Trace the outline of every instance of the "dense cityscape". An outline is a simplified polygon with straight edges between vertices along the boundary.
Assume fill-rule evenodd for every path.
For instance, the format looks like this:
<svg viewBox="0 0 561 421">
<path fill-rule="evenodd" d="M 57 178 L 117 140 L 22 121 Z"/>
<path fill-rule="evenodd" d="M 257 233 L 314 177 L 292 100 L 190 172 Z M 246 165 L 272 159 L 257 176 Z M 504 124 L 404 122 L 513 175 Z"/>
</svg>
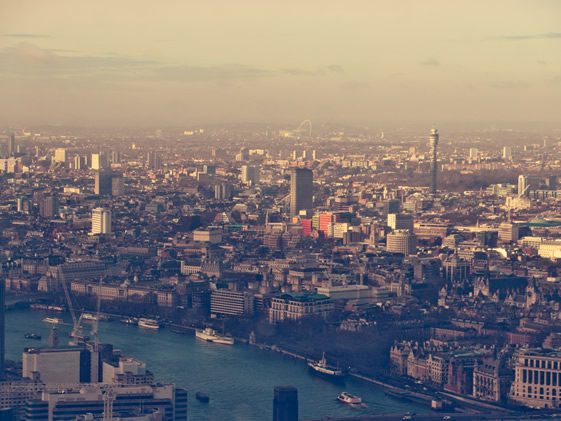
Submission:
<svg viewBox="0 0 561 421">
<path fill-rule="evenodd" d="M 65 419 L 117 412 L 134 408 L 140 400 L 156 409 L 141 419 L 187 419 L 187 392 L 179 385 L 161 383 L 145 364 L 104 342 L 99 326 L 123 323 L 150 330 L 165 330 L 228 346 L 250 346 L 304 360 L 301 366 L 328 377 L 352 376 L 384 386 L 392 399 L 422 402 L 426 413 L 456 412 L 461 416 L 491 413 L 522 418 L 555 410 L 561 403 L 560 307 L 558 261 L 561 255 L 558 172 L 560 132 L 489 130 L 478 133 L 443 133 L 437 129 L 372 131 L 365 129 L 314 127 L 306 120 L 292 129 L 268 127 L 197 128 L 133 133 L 52 128 L 4 132 L 2 147 L 2 273 L 6 316 L 19 311 L 44 313 L 43 323 L 52 327 L 39 346 L 34 326 L 25 333 L 29 344 L 18 361 L 3 362 L 2 405 L 22 419 Z M 70 339 L 59 333 L 63 312 L 72 313 Z M 291 403 L 298 391 L 286 387 L 274 393 L 287 393 Z M 76 399 L 87 399 L 89 405 L 74 409 Z M 196 399 L 210 399 L 201 391 Z"/>
<path fill-rule="evenodd" d="M 0 421 L 516 421 L 561 418 L 561 2 L 557 0 L 349 0 L 264 1 L 256 0 L 116 0 L 0 0 Z"/>
</svg>

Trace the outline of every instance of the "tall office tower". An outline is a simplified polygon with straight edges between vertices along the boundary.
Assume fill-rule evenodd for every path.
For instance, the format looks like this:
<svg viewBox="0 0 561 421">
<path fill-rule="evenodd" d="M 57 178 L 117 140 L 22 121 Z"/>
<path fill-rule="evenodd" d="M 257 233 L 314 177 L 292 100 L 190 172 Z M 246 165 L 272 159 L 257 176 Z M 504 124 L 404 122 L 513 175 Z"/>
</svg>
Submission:
<svg viewBox="0 0 561 421">
<path fill-rule="evenodd" d="M 114 196 L 119 196 L 123 195 L 125 191 L 124 186 L 124 182 L 123 178 L 121 174 L 116 174 L 114 173 L 111 179 L 111 195 Z"/>
<path fill-rule="evenodd" d="M 95 180 L 94 193 L 97 195 L 111 195 L 112 191 L 112 181 L 113 173 L 109 171 L 98 170 L 95 175 Z"/>
<path fill-rule="evenodd" d="M 290 212 L 291 216 L 297 216 L 301 210 L 313 210 L 313 174 L 312 170 L 305 168 L 292 168 L 290 176 Z"/>
<path fill-rule="evenodd" d="M 249 150 L 247 147 L 243 147 L 239 150 L 241 151 L 235 156 L 235 160 L 239 162 L 242 161 L 249 161 L 250 153 L 249 155 Z"/>
<path fill-rule="evenodd" d="M 161 169 L 161 160 L 160 153 L 157 151 L 149 151 L 147 155 L 147 166 L 148 168 L 153 170 L 157 170 Z"/>
<path fill-rule="evenodd" d="M 59 208 L 59 202 L 57 197 L 52 195 L 42 197 L 39 202 L 40 216 L 44 218 L 51 218 L 58 214 Z"/>
<path fill-rule="evenodd" d="M 432 194 L 436 194 L 437 190 L 437 182 L 438 160 L 437 151 L 439 140 L 439 136 L 438 129 L 431 129 L 429 137 L 429 142 L 431 161 L 431 177 L 432 175 L 431 192 Z"/>
<path fill-rule="evenodd" d="M 319 155 L 317 151 L 317 150 L 314 149 L 312 152 L 312 160 L 316 160 L 319 159 Z"/>
<path fill-rule="evenodd" d="M 15 134 L 11 134 L 10 138 L 8 140 L 8 157 L 14 156 L 16 152 L 16 141 Z"/>
<path fill-rule="evenodd" d="M 469 149 L 469 159 L 472 160 L 477 160 L 479 157 L 479 152 L 478 148 L 472 148 L 474 147 L 470 148 Z"/>
<path fill-rule="evenodd" d="M 96 208 L 92 210 L 92 229 L 91 233 L 94 235 L 101 234 L 111 234 L 111 211 L 107 209 L 103 208 Z"/>
<path fill-rule="evenodd" d="M 5 376 L 5 284 L 4 279 L 2 273 L 2 269 L 0 269 L 0 380 L 3 380 Z"/>
<path fill-rule="evenodd" d="M 387 236 L 386 251 L 393 253 L 399 253 L 405 256 L 414 255 L 416 254 L 417 239 L 415 235 L 411 233 L 407 230 L 397 230 L 392 233 L 389 233 Z"/>
<path fill-rule="evenodd" d="M 520 226 L 516 223 L 510 222 L 504 222 L 499 225 L 498 236 L 499 241 L 507 243 L 510 243 L 518 241 L 519 237 L 520 230 Z"/>
<path fill-rule="evenodd" d="M 409 214 L 395 213 L 388 213 L 387 224 L 392 230 L 408 230 L 413 233 L 414 224 L 414 220 L 413 215 Z"/>
<path fill-rule="evenodd" d="M 216 166 L 214 165 L 205 164 L 203 167 L 203 172 L 208 174 L 211 175 L 215 175 L 216 173 Z"/>
<path fill-rule="evenodd" d="M 255 185 L 258 183 L 259 179 L 259 168 L 258 168 L 254 166 L 243 165 L 241 168 L 241 181 L 245 184 Z"/>
<path fill-rule="evenodd" d="M 101 153 L 95 153 L 91 154 L 91 169 L 96 170 L 100 170 L 104 168 L 105 168 L 104 161 L 104 155 Z"/>
<path fill-rule="evenodd" d="M 518 189 L 517 191 L 519 196 L 522 196 L 527 195 L 527 186 L 528 188 L 530 187 L 528 183 L 527 182 L 528 177 L 524 175 L 519 175 L 518 180 Z"/>
<path fill-rule="evenodd" d="M 73 167 L 75 170 L 79 170 L 83 168 L 82 167 L 83 161 L 81 156 L 80 155 L 76 155 L 74 158 L 73 163 Z"/>
<path fill-rule="evenodd" d="M 28 198 L 24 196 L 23 196 L 16 198 L 17 212 L 25 213 L 29 214 L 31 210 L 31 204 Z"/>
<path fill-rule="evenodd" d="M 24 212 L 24 206 L 26 198 L 23 196 L 21 196 L 16 199 L 17 211 L 18 212 Z"/>
<path fill-rule="evenodd" d="M 112 151 L 111 154 L 111 163 L 114 164 L 120 164 L 121 162 L 121 153 L 118 151 Z"/>
<path fill-rule="evenodd" d="M 503 160 L 506 160 L 511 161 L 512 159 L 512 151 L 511 147 L 505 146 L 502 150 L 502 156 Z"/>
<path fill-rule="evenodd" d="M 54 157 L 54 161 L 60 163 L 65 163 L 66 161 L 66 149 L 64 148 L 56 148 L 55 150 Z"/>
<path fill-rule="evenodd" d="M 539 189 L 544 184 L 545 178 L 543 177 L 532 175 L 519 175 L 518 180 L 518 196 L 529 196 L 531 191 Z"/>
<path fill-rule="evenodd" d="M 218 200 L 229 200 L 231 197 L 232 186 L 228 183 L 223 183 L 215 185 L 215 199 Z"/>
<path fill-rule="evenodd" d="M 273 414 L 273 421 L 298 421 L 298 392 L 296 388 L 291 386 L 276 386 L 274 389 Z"/>
</svg>

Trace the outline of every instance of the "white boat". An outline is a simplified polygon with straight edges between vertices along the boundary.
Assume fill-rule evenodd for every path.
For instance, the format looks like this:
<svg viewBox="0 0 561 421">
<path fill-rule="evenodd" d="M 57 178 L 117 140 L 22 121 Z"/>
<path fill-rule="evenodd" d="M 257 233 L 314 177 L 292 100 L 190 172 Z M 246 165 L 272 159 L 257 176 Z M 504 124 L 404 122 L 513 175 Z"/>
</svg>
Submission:
<svg viewBox="0 0 561 421">
<path fill-rule="evenodd" d="M 98 318 L 95 314 L 91 313 L 83 313 L 81 317 L 83 320 L 88 321 L 97 321 L 98 319 Z"/>
<path fill-rule="evenodd" d="M 156 330 L 160 329 L 160 325 L 158 321 L 153 319 L 144 318 L 140 318 L 138 321 L 138 325 L 139 327 L 149 329 Z"/>
<path fill-rule="evenodd" d="M 55 317 L 47 317 L 42 320 L 42 321 L 46 323 L 53 324 L 59 324 L 63 323 L 63 320 L 59 318 Z"/>
<path fill-rule="evenodd" d="M 50 305 L 46 308 L 50 311 L 58 312 L 62 312 L 66 311 L 66 308 L 64 306 L 54 305 Z"/>
<path fill-rule="evenodd" d="M 343 378 L 345 375 L 344 371 L 337 366 L 329 365 L 325 356 L 325 353 L 323 353 L 322 358 L 318 361 L 314 361 L 308 362 L 308 367 L 313 370 L 317 373 L 330 377 L 335 378 Z"/>
<path fill-rule="evenodd" d="M 347 404 L 353 405 L 362 403 L 362 398 L 359 397 L 351 394 L 347 392 L 343 392 L 336 398 L 341 402 Z"/>
<path fill-rule="evenodd" d="M 196 331 L 196 338 L 209 342 L 222 344 L 229 345 L 234 345 L 234 338 L 229 335 L 222 335 L 217 333 L 214 329 L 208 327 L 202 330 L 198 329 Z"/>
<path fill-rule="evenodd" d="M 97 315 L 92 313 L 87 313 L 87 312 L 82 314 L 82 320 L 87 321 L 107 321 L 110 319 L 106 316 L 101 314 Z"/>
</svg>

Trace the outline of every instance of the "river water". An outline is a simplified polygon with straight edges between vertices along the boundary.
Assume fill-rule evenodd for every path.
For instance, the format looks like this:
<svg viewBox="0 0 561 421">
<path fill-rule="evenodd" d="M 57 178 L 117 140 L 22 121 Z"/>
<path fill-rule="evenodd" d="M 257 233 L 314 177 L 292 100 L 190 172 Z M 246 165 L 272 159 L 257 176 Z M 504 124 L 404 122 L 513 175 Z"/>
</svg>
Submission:
<svg viewBox="0 0 561 421">
<path fill-rule="evenodd" d="M 353 416 L 369 414 L 404 413 L 408 411 L 427 412 L 428 408 L 415 403 L 398 401 L 385 395 L 381 387 L 353 379 L 347 379 L 344 385 L 337 385 L 316 376 L 309 372 L 304 362 L 243 344 L 228 346 L 199 341 L 191 334 L 176 334 L 166 329 L 155 332 L 114 322 L 100 322 L 100 342 L 113 344 L 115 348 L 121 349 L 128 355 L 146 362 L 148 369 L 154 372 L 157 380 L 163 382 L 172 382 L 189 390 L 189 420 L 194 421 L 236 420 L 251 421 L 271 420 L 272 416 L 273 389 L 275 385 L 291 385 L 297 387 L 301 419 L 313 419 L 330 416 Z M 25 347 L 46 345 L 50 326 L 40 321 L 47 315 L 43 312 L 16 310 L 6 312 L 6 359 L 21 360 L 21 353 Z M 366 405 L 359 408 L 347 406 L 336 401 L 336 396 L 343 390 L 362 397 Z M 55 317 L 63 317 L 66 324 L 59 327 L 61 344 L 63 344 L 70 329 L 70 316 L 59 314 Z M 209 404 L 203 404 L 194 399 L 194 394 L 198 391 L 206 392 L 211 399 Z M 26 331 L 42 334 L 42 341 L 24 339 Z"/>
</svg>

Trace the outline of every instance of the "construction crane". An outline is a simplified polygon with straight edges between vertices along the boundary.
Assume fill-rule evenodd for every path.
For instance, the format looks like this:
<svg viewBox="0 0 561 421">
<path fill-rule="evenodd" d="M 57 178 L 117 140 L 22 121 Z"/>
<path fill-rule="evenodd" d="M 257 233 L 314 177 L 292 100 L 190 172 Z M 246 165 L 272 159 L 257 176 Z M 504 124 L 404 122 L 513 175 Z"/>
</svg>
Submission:
<svg viewBox="0 0 561 421">
<path fill-rule="evenodd" d="M 100 311 L 101 303 L 101 290 L 103 279 L 104 278 L 100 277 L 97 295 L 96 314 L 96 315 L 92 330 L 92 335 L 94 339 L 94 344 L 96 352 L 98 350 L 99 340 L 98 336 L 99 330 L 99 322 L 101 315 Z"/>
<path fill-rule="evenodd" d="M 65 296 L 67 303 L 72 319 L 72 330 L 70 335 L 71 337 L 70 344 L 75 344 L 81 339 L 83 339 L 81 324 L 81 320 L 82 316 L 78 318 L 76 315 L 66 280 L 62 279 L 62 284 Z"/>
</svg>

